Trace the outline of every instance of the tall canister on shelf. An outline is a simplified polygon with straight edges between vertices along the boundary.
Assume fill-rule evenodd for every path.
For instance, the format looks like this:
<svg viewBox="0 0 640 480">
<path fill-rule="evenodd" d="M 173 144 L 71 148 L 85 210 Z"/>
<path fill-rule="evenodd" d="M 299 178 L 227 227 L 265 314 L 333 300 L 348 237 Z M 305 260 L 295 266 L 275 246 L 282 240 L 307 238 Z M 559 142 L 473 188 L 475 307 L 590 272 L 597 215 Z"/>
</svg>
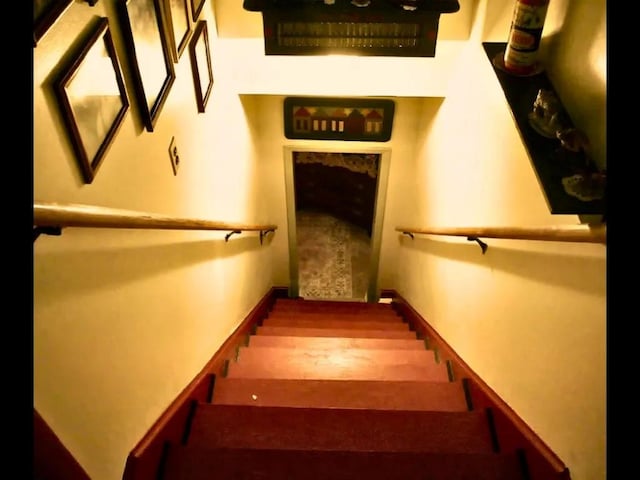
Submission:
<svg viewBox="0 0 640 480">
<path fill-rule="evenodd" d="M 517 75 L 529 75 L 534 73 L 538 70 L 537 59 L 544 24 L 550 0 L 516 0 L 511 23 L 508 41 L 504 55 L 504 66 L 507 71 Z"/>
</svg>

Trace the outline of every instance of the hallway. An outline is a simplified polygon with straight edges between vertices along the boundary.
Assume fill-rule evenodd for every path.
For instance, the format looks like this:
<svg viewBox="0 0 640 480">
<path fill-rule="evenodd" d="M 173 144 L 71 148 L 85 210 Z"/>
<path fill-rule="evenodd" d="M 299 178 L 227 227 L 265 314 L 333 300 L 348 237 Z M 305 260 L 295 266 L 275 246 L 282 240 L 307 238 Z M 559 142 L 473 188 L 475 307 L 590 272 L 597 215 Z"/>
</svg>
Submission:
<svg viewBox="0 0 640 480">
<path fill-rule="evenodd" d="M 309 299 L 365 300 L 369 281 L 368 272 L 371 246 L 370 239 L 365 230 L 333 216 L 316 210 L 299 210 L 296 215 L 299 277 L 299 296 Z"/>
</svg>

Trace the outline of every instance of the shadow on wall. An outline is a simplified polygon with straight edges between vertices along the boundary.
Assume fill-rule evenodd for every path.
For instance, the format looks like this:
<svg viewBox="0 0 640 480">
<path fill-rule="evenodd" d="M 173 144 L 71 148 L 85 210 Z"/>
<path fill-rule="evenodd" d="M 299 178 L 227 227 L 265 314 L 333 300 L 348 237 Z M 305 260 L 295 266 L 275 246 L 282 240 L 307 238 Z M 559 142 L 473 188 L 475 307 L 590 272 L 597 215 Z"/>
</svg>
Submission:
<svg viewBox="0 0 640 480">
<path fill-rule="evenodd" d="M 175 270 L 221 258 L 227 258 L 264 247 L 270 242 L 272 234 L 267 235 L 261 246 L 258 232 L 243 232 L 241 235 L 232 235 L 226 243 L 224 239 L 179 242 L 163 245 L 144 245 L 144 233 L 136 233 L 140 245 L 126 248 L 120 247 L 110 249 L 97 247 L 71 251 L 50 251 L 38 253 L 37 242 L 49 241 L 56 242 L 64 241 L 64 238 L 52 238 L 40 237 L 34 246 L 34 274 L 38 279 L 38 284 L 47 286 L 38 291 L 38 304 L 45 305 L 50 298 L 58 301 L 63 298 L 72 297 L 82 293 L 120 287 L 127 283 L 168 273 Z M 157 235 L 147 231 L 150 241 L 157 241 Z M 122 235 L 135 235 L 128 231 Z M 219 236 L 222 231 L 211 233 Z"/>
<path fill-rule="evenodd" d="M 598 294 L 606 290 L 606 258 L 598 258 L 568 254 L 561 254 L 534 252 L 496 246 L 491 246 L 491 239 L 480 239 L 489 245 L 486 254 L 482 254 L 480 247 L 477 243 L 467 241 L 465 237 L 460 237 L 459 243 L 440 241 L 429 238 L 416 236 L 414 241 L 407 237 L 401 239 L 403 246 L 436 256 L 472 264 L 485 265 L 491 269 L 497 269 L 515 275 L 543 283 L 571 289 L 591 294 Z M 603 251 L 606 247 L 602 245 Z"/>
</svg>

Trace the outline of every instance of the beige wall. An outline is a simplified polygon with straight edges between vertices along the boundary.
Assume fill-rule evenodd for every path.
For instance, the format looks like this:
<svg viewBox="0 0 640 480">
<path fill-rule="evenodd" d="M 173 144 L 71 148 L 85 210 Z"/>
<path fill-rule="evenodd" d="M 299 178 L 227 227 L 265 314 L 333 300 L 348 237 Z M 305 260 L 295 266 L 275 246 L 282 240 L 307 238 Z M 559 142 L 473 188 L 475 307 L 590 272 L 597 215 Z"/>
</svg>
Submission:
<svg viewBox="0 0 640 480">
<path fill-rule="evenodd" d="M 570 468 L 573 480 L 600 480 L 605 477 L 606 394 L 606 247 L 594 245 L 486 240 L 490 247 L 484 256 L 477 245 L 461 239 L 441 239 L 425 236 L 412 240 L 389 234 L 381 268 L 382 286 L 395 287 L 424 316 L 475 371 L 542 437 Z M 414 197 L 404 203 L 416 205 L 395 214 L 409 225 L 423 226 L 576 224 L 580 219 L 571 215 L 550 215 L 503 96 L 480 44 L 472 41 L 461 56 L 460 69 L 451 84 L 451 94 L 443 101 L 425 101 L 425 128 L 421 129 L 418 152 L 404 172 L 404 185 L 414 185 Z M 552 2 L 548 16 L 552 26 L 565 7 L 575 15 L 587 8 L 589 15 L 571 19 L 573 42 L 555 44 L 550 59 L 565 59 L 568 50 L 583 61 L 548 63 L 550 77 L 572 94 L 567 106 L 577 126 L 586 130 L 594 144 L 594 152 L 604 152 L 604 118 L 591 112 L 603 112 L 606 84 L 600 71 L 587 60 L 604 56 L 606 47 L 603 33 L 592 28 L 603 25 L 606 2 Z M 504 16 L 498 39 L 480 33 L 482 40 L 504 41 L 510 19 L 510 13 Z M 493 1 L 486 18 L 495 19 Z M 578 45 L 588 49 L 591 53 L 579 51 Z"/>
<path fill-rule="evenodd" d="M 59 237 L 42 235 L 34 244 L 34 406 L 94 480 L 120 480 L 128 454 L 162 412 L 203 367 L 215 351 L 272 285 L 270 246 L 261 246 L 257 233 L 234 235 L 226 244 L 223 232 L 195 232 L 68 229 Z M 202 13 L 209 23 L 214 59 L 214 89 L 205 114 L 197 113 L 189 54 L 185 52 L 176 66 L 178 75 L 153 133 L 142 130 L 134 104 L 92 185 L 84 184 L 50 95 L 47 77 L 92 15 L 103 15 L 113 2 L 102 1 L 91 8 L 83 2 L 75 3 L 34 50 L 34 199 L 44 202 L 70 202 L 232 222 L 271 223 L 273 215 L 264 207 L 261 179 L 264 175 L 241 102 L 223 72 L 227 69 L 216 60 L 215 28 L 209 0 Z M 174 135 L 182 158 L 178 174 L 174 177 L 167 150 Z"/>
<path fill-rule="evenodd" d="M 396 98 L 397 112 L 391 141 L 383 143 L 348 142 L 347 147 L 392 148 L 379 277 L 380 287 L 397 289 L 435 327 L 472 368 L 514 408 L 568 464 L 574 480 L 604 479 L 605 405 L 605 248 L 601 246 L 491 240 L 485 256 L 474 242 L 418 237 L 412 241 L 394 230 L 397 225 L 517 225 L 578 223 L 578 217 L 550 215 L 501 91 L 479 42 L 506 40 L 513 4 L 512 0 L 461 1 L 461 26 L 448 26 L 451 37 L 440 41 L 435 59 L 263 57 L 260 38 L 217 38 L 212 1 L 207 1 L 203 14 L 210 23 L 215 86 L 205 114 L 197 114 L 188 51 L 176 65 L 177 78 L 153 134 L 142 130 L 134 103 L 93 184 L 84 185 L 45 81 L 91 15 L 112 15 L 113 0 L 104 0 L 92 8 L 76 2 L 34 50 L 34 196 L 37 201 L 84 203 L 217 220 L 277 223 L 279 230 L 264 247 L 252 233 L 235 236 L 226 244 L 223 232 L 124 231 L 67 229 L 60 237 L 41 236 L 34 244 L 34 405 L 94 480 L 120 480 L 129 451 L 270 286 L 289 283 L 283 147 L 296 145 L 338 148 L 342 142 L 287 141 L 282 130 L 282 97 L 288 95 L 376 95 Z M 587 132 L 604 162 L 604 94 L 607 80 L 594 67 L 604 55 L 604 1 L 554 0 L 547 19 L 551 32 L 563 24 L 574 34 L 594 41 L 576 44 L 556 35 L 548 53 L 550 74 L 565 91 L 573 121 Z M 182 161 L 178 175 L 174 178 L 166 151 L 172 136 L 176 137 Z M 587 46 L 595 63 L 563 62 Z M 581 102 L 582 93 L 591 95 L 598 102 Z M 255 13 L 236 12 L 242 22 Z"/>
</svg>

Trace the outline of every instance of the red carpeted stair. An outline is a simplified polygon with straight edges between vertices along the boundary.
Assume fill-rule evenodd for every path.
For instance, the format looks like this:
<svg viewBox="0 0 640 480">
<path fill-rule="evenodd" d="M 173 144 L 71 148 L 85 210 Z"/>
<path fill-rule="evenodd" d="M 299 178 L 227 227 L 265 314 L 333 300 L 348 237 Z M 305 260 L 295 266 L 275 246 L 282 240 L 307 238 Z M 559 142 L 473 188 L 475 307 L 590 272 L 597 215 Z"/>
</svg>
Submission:
<svg viewBox="0 0 640 480">
<path fill-rule="evenodd" d="M 453 379 L 450 366 L 439 359 L 389 304 L 300 300 L 278 298 L 268 316 L 228 362 L 224 374 L 213 379 L 210 401 L 196 403 L 185 432 L 183 444 L 168 444 L 160 480 L 361 480 L 529 480 L 526 461 L 521 451 L 502 453 L 494 427 L 492 409 L 473 409 L 465 380 Z"/>
</svg>

